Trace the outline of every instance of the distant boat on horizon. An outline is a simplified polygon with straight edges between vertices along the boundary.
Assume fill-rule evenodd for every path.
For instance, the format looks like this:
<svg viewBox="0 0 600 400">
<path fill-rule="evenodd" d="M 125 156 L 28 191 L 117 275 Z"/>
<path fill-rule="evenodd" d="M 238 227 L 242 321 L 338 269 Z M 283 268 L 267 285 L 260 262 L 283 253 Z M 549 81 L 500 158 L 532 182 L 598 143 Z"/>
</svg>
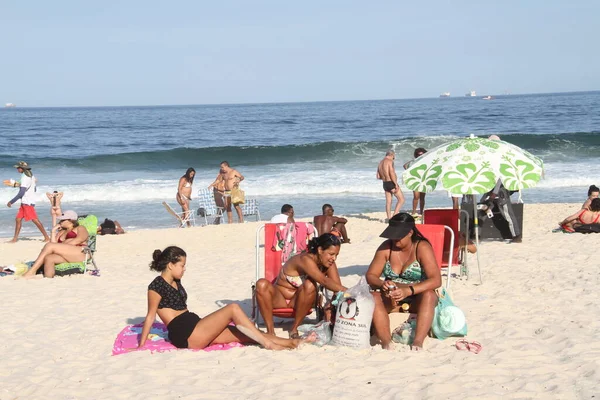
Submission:
<svg viewBox="0 0 600 400">
<path fill-rule="evenodd" d="M 465 94 L 465 97 L 476 97 L 477 95 L 476 96 L 476 91 L 473 90 Z"/>
<path fill-rule="evenodd" d="M 446 97 L 450 97 L 450 92 L 444 92 L 438 97 L 442 98 Z"/>
<path fill-rule="evenodd" d="M 482 100 L 490 100 L 494 99 L 494 97 L 489 95 L 484 97 L 483 96 Z"/>
<path fill-rule="evenodd" d="M 16 107 L 16 104 L 12 103 L 6 103 L 5 106 L 5 108 L 12 108 Z"/>
</svg>

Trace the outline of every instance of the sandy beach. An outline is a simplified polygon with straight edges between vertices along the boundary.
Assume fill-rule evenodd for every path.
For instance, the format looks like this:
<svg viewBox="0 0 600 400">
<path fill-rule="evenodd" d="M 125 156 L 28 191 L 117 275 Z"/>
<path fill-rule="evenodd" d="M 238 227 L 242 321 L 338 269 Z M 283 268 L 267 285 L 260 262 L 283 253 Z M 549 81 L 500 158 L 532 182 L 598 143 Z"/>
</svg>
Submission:
<svg viewBox="0 0 600 400">
<path fill-rule="evenodd" d="M 0 279 L 3 306 L 0 310 L 3 340 L 0 346 L 0 399 L 141 399 L 154 398 L 213 399 L 304 398 L 331 399 L 468 399 L 537 398 L 590 399 L 600 391 L 600 325 L 597 308 L 600 277 L 596 269 L 599 235 L 551 233 L 557 222 L 576 211 L 581 204 L 526 204 L 523 243 L 484 242 L 479 249 L 484 285 L 479 285 L 474 255 L 470 256 L 472 279 L 452 279 L 452 300 L 465 311 L 469 328 L 468 339 L 479 341 L 484 347 L 479 355 L 455 349 L 455 337 L 444 341 L 428 338 L 424 352 L 415 353 L 399 344 L 394 351 L 385 351 L 379 346 L 360 351 L 347 348 L 305 346 L 296 351 L 270 352 L 254 346 L 215 352 L 174 351 L 162 353 L 138 352 L 111 357 L 114 338 L 126 324 L 141 322 L 146 314 L 146 288 L 156 274 L 148 269 L 152 250 L 176 244 L 188 252 L 187 271 L 182 281 L 189 295 L 188 308 L 202 316 L 228 303 L 237 302 L 250 314 L 250 286 L 255 274 L 255 231 L 262 222 L 181 229 L 139 230 L 121 236 L 99 237 L 96 259 L 102 273 L 100 277 L 85 275 L 28 281 L 6 277 Z M 343 284 L 350 287 L 364 274 L 377 246 L 383 241 L 378 236 L 386 225 L 374 219 L 383 218 L 383 213 L 370 215 L 373 219 L 349 218 L 348 229 L 353 244 L 343 246 L 338 261 Z M 42 246 L 41 240 L 23 240 L 15 244 L 0 243 L 0 265 L 35 259 Z M 280 324 L 278 334 L 287 338 L 287 333 Z"/>
</svg>

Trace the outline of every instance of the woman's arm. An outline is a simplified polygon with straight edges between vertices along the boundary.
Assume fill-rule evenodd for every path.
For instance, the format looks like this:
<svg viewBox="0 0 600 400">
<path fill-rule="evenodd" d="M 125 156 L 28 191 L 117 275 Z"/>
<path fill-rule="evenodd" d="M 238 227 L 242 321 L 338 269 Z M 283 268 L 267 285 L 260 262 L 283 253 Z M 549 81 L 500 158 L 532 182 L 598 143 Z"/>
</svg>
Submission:
<svg viewBox="0 0 600 400">
<path fill-rule="evenodd" d="M 218 183 L 223 180 L 223 178 L 221 174 L 219 173 L 213 183 L 212 183 L 208 186 L 209 190 L 211 187 L 217 187 Z"/>
<path fill-rule="evenodd" d="M 62 243 L 73 245 L 78 245 L 87 242 L 89 235 L 87 229 L 82 226 L 77 226 L 76 229 L 77 236 L 75 238 L 67 239 Z"/>
<path fill-rule="evenodd" d="M 371 288 L 376 289 L 383 288 L 385 281 L 381 280 L 380 277 L 383 271 L 389 253 L 390 245 L 388 241 L 386 241 L 381 244 L 377 250 L 369 267 L 366 273 L 366 279 Z"/>
<path fill-rule="evenodd" d="M 58 241 L 60 225 L 60 223 L 54 226 L 51 231 L 51 243 L 57 243 Z"/>
<path fill-rule="evenodd" d="M 583 209 L 570 216 L 566 218 L 561 222 L 559 224 L 561 225 L 566 224 L 575 220 L 579 218 L 581 214 L 588 210 Z"/>
<path fill-rule="evenodd" d="M 142 348 L 144 346 L 156 317 L 156 314 L 161 297 L 158 293 L 152 290 L 148 290 L 148 309 L 141 334 L 138 348 Z"/>
<path fill-rule="evenodd" d="M 335 292 L 344 291 L 347 289 L 341 284 L 338 273 L 337 277 L 337 281 L 332 277 L 321 272 L 318 267 L 316 263 L 309 257 L 305 253 L 298 256 L 301 257 L 301 262 L 298 262 L 303 272 L 307 275 L 313 280 L 328 289 Z M 335 267 L 331 266 L 330 269 Z M 337 273 L 337 267 L 335 269 Z"/>
<path fill-rule="evenodd" d="M 583 204 L 582 206 L 582 210 L 589 210 L 589 207 L 591 203 L 591 199 L 588 198 Z"/>
<path fill-rule="evenodd" d="M 394 301 L 398 302 L 410 296 L 415 295 L 430 290 L 434 290 L 440 287 L 442 282 L 440 270 L 430 243 L 422 240 L 418 245 L 416 257 L 420 264 L 427 278 L 422 282 L 412 285 L 405 284 L 397 285 L 398 287 L 390 292 L 390 296 Z"/>
</svg>

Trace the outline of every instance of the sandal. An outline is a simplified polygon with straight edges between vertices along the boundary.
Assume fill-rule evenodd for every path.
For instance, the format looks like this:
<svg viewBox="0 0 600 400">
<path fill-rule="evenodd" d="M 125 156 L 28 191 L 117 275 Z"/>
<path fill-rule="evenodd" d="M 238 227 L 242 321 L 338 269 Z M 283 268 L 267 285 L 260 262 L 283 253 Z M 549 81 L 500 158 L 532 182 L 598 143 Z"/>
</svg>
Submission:
<svg viewBox="0 0 600 400">
<path fill-rule="evenodd" d="M 471 352 L 475 354 L 479 354 L 480 353 L 482 349 L 482 345 L 478 342 L 474 341 L 470 342 L 464 339 L 460 339 L 462 340 L 458 340 L 455 344 L 455 347 L 459 350 L 465 350 Z"/>
</svg>

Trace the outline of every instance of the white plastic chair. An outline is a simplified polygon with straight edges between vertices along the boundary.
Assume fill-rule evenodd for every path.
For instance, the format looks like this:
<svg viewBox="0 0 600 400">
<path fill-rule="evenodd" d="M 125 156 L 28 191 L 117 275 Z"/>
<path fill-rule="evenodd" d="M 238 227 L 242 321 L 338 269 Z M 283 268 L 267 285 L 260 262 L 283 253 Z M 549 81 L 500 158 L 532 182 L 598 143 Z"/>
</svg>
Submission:
<svg viewBox="0 0 600 400">
<path fill-rule="evenodd" d="M 174 209 L 166 202 L 162 202 L 163 205 L 168 212 L 177 219 L 180 228 L 184 228 L 188 222 L 193 226 L 195 226 L 195 222 L 194 211 L 190 210 L 186 212 L 178 212 Z"/>
<path fill-rule="evenodd" d="M 213 219 L 212 220 L 211 224 L 215 224 L 220 223 L 223 216 L 224 208 L 217 206 L 214 199 L 214 195 L 212 191 L 208 189 L 200 189 L 198 192 L 199 207 L 198 211 L 198 215 L 204 218 L 205 222 L 204 225 L 209 225 L 209 218 Z"/>
</svg>

